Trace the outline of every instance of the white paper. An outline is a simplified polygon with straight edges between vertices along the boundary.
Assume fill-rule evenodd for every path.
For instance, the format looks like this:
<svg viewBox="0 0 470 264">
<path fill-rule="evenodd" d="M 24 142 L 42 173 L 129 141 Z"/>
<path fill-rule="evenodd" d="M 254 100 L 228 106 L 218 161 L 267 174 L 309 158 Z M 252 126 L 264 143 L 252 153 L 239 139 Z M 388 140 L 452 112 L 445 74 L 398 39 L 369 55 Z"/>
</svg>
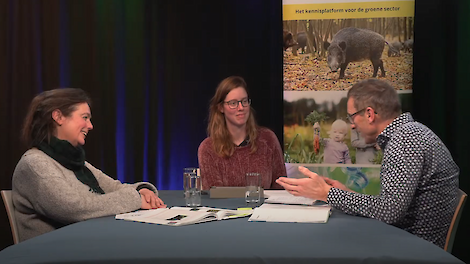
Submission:
<svg viewBox="0 0 470 264">
<path fill-rule="evenodd" d="M 199 223 L 216 220 L 222 220 L 227 219 L 247 216 L 251 214 L 253 210 L 232 210 L 207 207 L 198 207 L 196 211 L 190 207 L 173 207 L 169 208 L 163 208 L 147 210 L 141 210 L 134 212 L 123 214 L 117 214 L 114 219 L 140 222 L 176 226 Z"/>
<path fill-rule="evenodd" d="M 328 221 L 331 210 L 331 206 L 312 206 L 292 205 L 270 204 L 263 204 L 263 205 L 255 209 L 252 215 L 249 219 L 249 221 L 281 222 L 313 223 L 325 223 Z"/>
<path fill-rule="evenodd" d="M 292 195 L 289 193 L 285 190 L 264 190 L 264 197 L 267 198 L 274 196 L 281 196 Z"/>
<path fill-rule="evenodd" d="M 314 205 L 317 200 L 300 196 L 295 196 L 291 194 L 285 190 L 271 190 L 267 191 L 264 191 L 265 198 L 267 198 L 264 203 L 276 203 L 287 204 L 310 205 Z"/>
</svg>

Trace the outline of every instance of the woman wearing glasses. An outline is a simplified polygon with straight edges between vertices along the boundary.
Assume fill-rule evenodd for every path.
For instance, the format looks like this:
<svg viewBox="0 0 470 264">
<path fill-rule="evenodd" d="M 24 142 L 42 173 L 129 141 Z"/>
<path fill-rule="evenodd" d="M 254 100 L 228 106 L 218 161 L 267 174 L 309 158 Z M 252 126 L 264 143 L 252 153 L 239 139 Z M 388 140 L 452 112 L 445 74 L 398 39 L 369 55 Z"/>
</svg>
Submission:
<svg viewBox="0 0 470 264">
<path fill-rule="evenodd" d="M 281 148 L 278 139 L 271 130 L 258 126 L 254 117 L 250 99 L 248 95 L 247 86 L 243 78 L 236 76 L 232 76 L 225 79 L 219 84 L 213 97 L 210 102 L 209 117 L 209 122 L 207 130 L 208 136 L 200 145 L 198 151 L 198 156 L 203 188 L 206 190 L 213 186 L 246 186 L 245 179 L 245 174 L 249 172 L 256 172 L 261 174 L 261 186 L 266 189 L 281 187 L 274 181 L 281 176 L 287 176 Z"/>
</svg>

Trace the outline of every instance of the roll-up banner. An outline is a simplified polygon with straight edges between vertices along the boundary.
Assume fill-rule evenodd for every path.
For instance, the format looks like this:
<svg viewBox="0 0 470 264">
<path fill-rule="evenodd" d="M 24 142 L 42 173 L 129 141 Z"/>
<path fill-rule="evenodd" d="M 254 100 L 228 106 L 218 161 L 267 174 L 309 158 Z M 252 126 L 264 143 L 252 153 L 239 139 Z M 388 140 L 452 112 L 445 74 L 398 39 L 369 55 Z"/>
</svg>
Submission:
<svg viewBox="0 0 470 264">
<path fill-rule="evenodd" d="M 288 177 L 302 177 L 297 168 L 300 164 L 319 174 L 338 180 L 354 191 L 361 193 L 374 194 L 380 193 L 380 166 L 383 154 L 379 147 L 374 143 L 366 144 L 360 134 L 351 128 L 347 120 L 347 91 L 354 84 L 361 80 L 375 78 L 389 82 L 398 92 L 402 105 L 403 112 L 411 111 L 414 21 L 415 0 L 400 1 L 328 0 L 283 0 L 283 27 L 284 49 L 283 55 L 284 83 L 284 154 Z M 345 52 L 349 47 L 354 47 L 354 52 Z"/>
</svg>

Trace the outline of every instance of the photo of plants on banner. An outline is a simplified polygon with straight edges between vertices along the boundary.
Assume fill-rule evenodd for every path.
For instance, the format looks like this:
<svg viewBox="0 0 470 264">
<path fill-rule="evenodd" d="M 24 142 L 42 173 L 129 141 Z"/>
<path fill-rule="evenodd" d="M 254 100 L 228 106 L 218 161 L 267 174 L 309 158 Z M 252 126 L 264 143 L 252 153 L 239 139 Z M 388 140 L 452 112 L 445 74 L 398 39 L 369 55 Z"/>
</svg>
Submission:
<svg viewBox="0 0 470 264">
<path fill-rule="evenodd" d="M 288 171 L 289 177 L 300 177 L 297 168 L 300 164 L 321 175 L 338 180 L 357 192 L 375 194 L 380 192 L 380 167 L 383 155 L 377 143 L 366 144 L 359 132 L 353 129 L 347 119 L 347 90 L 357 82 L 370 78 L 377 78 L 389 82 L 398 92 L 404 113 L 412 109 L 413 40 L 414 32 L 414 1 L 368 1 L 348 0 L 331 2 L 323 0 L 283 0 L 283 37 L 284 49 L 283 53 L 284 107 L 284 157 Z"/>
</svg>

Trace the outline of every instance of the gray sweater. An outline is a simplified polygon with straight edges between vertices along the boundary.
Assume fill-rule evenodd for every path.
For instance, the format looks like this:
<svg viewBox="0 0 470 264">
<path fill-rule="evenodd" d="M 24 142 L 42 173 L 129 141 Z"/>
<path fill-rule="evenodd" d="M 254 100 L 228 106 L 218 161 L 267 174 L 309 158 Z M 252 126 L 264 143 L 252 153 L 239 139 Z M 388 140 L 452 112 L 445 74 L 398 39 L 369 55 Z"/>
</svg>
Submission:
<svg viewBox="0 0 470 264">
<path fill-rule="evenodd" d="M 139 193 L 136 189 L 139 185 L 145 184 L 147 188 L 158 194 L 155 186 L 149 183 L 124 184 L 117 180 L 113 179 L 86 162 L 85 163 L 98 181 L 105 194 L 99 194 L 91 192 L 89 187 L 78 180 L 73 171 L 67 169 L 40 150 L 33 148 L 23 154 L 14 171 L 12 183 L 12 198 L 14 206 L 20 241 L 22 241 L 56 229 L 72 223 L 98 217 L 113 215 L 132 211 L 141 208 L 141 198 Z"/>
</svg>

